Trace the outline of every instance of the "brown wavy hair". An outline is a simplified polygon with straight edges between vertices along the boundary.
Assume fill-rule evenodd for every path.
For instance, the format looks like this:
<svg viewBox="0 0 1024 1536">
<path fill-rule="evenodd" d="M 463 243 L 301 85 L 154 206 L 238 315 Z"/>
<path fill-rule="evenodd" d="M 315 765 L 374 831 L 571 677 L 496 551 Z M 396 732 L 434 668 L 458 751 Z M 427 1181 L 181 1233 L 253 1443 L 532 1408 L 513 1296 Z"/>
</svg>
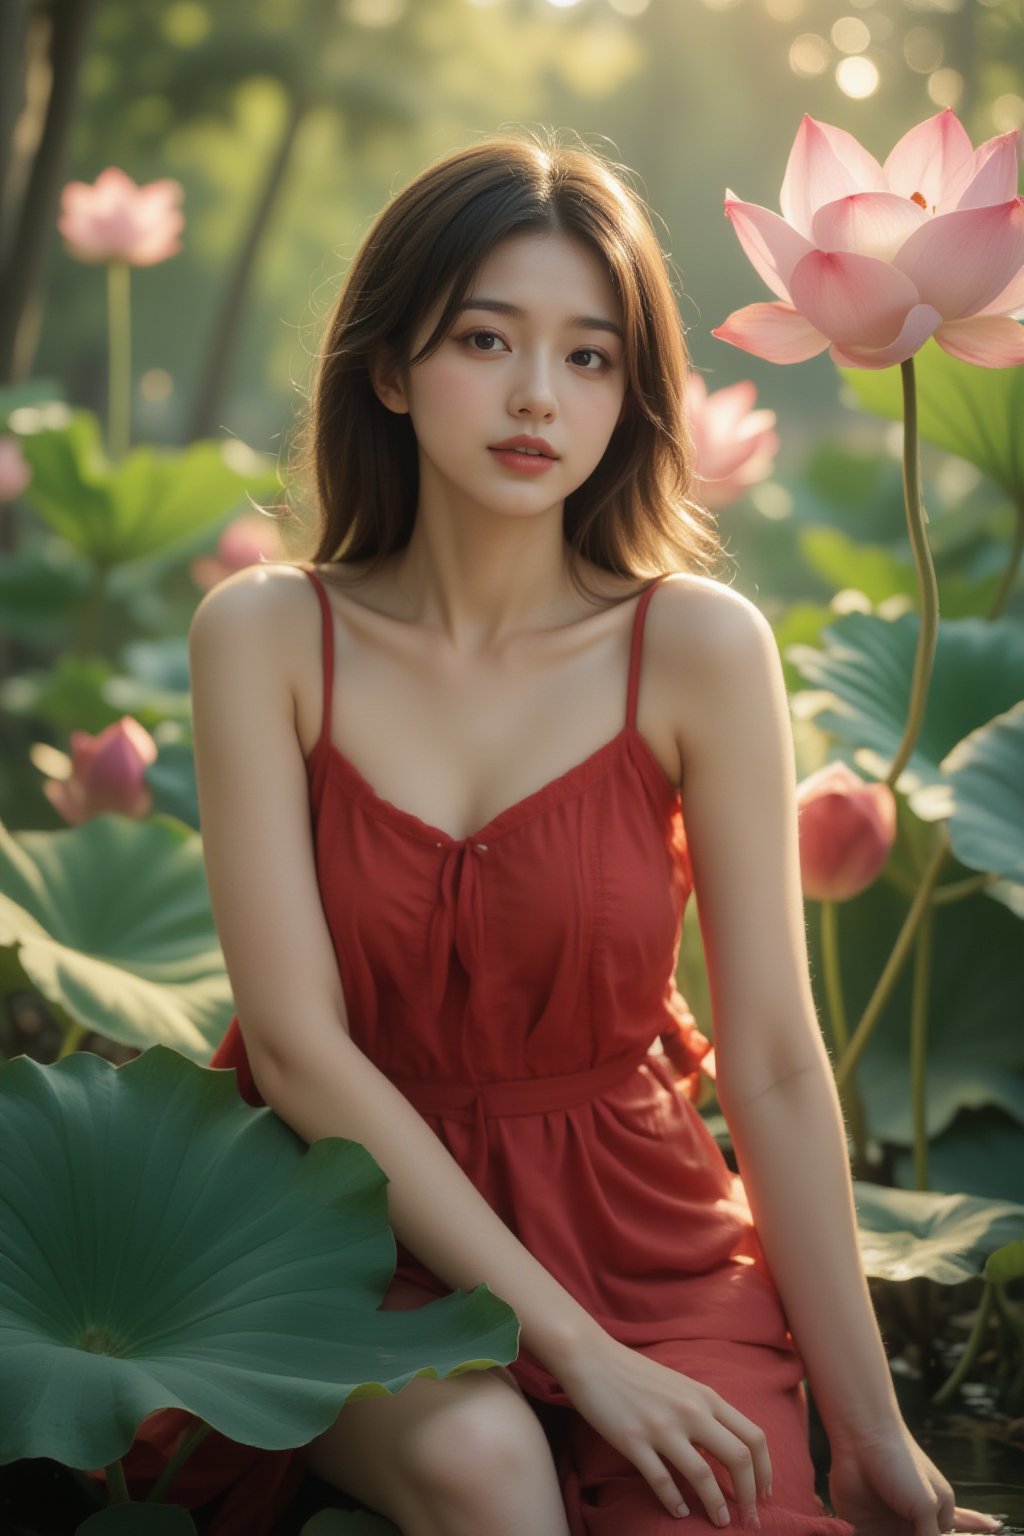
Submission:
<svg viewBox="0 0 1024 1536">
<path fill-rule="evenodd" d="M 581 141 L 567 145 L 551 133 L 491 136 L 437 160 L 388 201 L 356 251 L 328 319 L 315 370 L 308 412 L 296 439 L 298 478 L 315 489 L 311 560 L 316 564 L 370 562 L 366 575 L 409 541 L 415 520 L 419 481 L 417 444 L 409 416 L 388 411 L 371 385 L 371 360 L 383 355 L 404 370 L 430 355 L 444 340 L 482 262 L 503 239 L 529 232 L 560 232 L 584 242 L 606 265 L 623 311 L 626 409 L 597 468 L 565 501 L 563 525 L 573 579 L 579 583 L 576 555 L 620 576 L 649 577 L 666 570 L 693 570 L 716 577 L 723 552 L 714 515 L 690 497 L 694 474 L 693 447 L 683 411 L 688 356 L 670 268 L 643 200 L 625 178 L 626 173 Z M 410 347 L 426 316 L 444 296 L 444 307 L 432 334 L 413 358 Z"/>
</svg>

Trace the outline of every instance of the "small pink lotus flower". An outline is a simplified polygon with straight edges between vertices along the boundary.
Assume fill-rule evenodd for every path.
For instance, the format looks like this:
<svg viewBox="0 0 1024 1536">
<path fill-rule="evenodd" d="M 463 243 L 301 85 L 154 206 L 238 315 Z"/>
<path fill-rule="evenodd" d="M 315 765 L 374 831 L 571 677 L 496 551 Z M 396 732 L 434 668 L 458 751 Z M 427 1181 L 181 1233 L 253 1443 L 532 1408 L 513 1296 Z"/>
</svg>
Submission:
<svg viewBox="0 0 1024 1536">
<path fill-rule="evenodd" d="M 152 805 L 152 795 L 145 782 L 145 767 L 157 759 L 158 750 L 150 733 L 132 717 L 126 716 L 95 735 L 80 731 L 71 732 L 71 773 L 66 779 L 48 779 L 43 785 L 44 794 L 61 816 L 70 824 L 77 825 L 101 813 L 116 812 L 139 820 L 147 815 Z"/>
<path fill-rule="evenodd" d="M 15 500 L 33 479 L 31 467 L 25 459 L 18 439 L 11 434 L 0 436 L 0 503 Z"/>
<path fill-rule="evenodd" d="M 827 764 L 800 783 L 796 791 L 802 883 L 805 896 L 818 900 L 845 901 L 857 895 L 872 883 L 886 863 L 894 841 L 896 828 L 896 802 L 891 789 L 884 782 L 868 783 L 841 761 Z"/>
<path fill-rule="evenodd" d="M 178 238 L 184 226 L 184 215 L 177 206 L 184 196 L 181 182 L 168 178 L 140 186 L 116 166 L 106 168 L 92 185 L 74 180 L 63 187 L 59 227 L 71 255 L 85 263 L 125 262 L 132 266 L 150 266 L 168 259 L 182 249 Z"/>
<path fill-rule="evenodd" d="M 711 334 L 770 361 L 792 364 L 826 350 L 838 365 L 882 369 L 908 360 L 931 336 L 951 355 L 981 366 L 999 368 L 1024 364 L 1024 330 L 1014 317 L 1024 304 L 1024 200 L 1016 194 L 1019 129 L 989 139 L 976 150 L 954 112 L 947 108 L 904 134 L 882 165 L 849 133 L 804 115 L 791 151 L 780 195 L 782 217 L 761 206 L 743 202 L 727 189 L 725 210 L 749 259 L 781 302 L 754 303 L 734 312 Z"/>
<path fill-rule="evenodd" d="M 776 412 L 766 409 L 752 410 L 757 391 L 752 381 L 744 380 L 708 394 L 704 378 L 692 371 L 687 378 L 685 405 L 696 454 L 696 496 L 708 509 L 717 509 L 734 501 L 752 485 L 767 477 L 771 473 L 780 438 L 773 430 L 776 420 Z"/>
<path fill-rule="evenodd" d="M 267 515 L 259 513 L 246 513 L 236 518 L 225 527 L 218 540 L 216 555 L 197 557 L 190 562 L 189 570 L 193 580 L 201 589 L 208 590 L 236 571 L 264 560 L 276 561 L 283 558 L 284 552 L 277 523 Z"/>
</svg>

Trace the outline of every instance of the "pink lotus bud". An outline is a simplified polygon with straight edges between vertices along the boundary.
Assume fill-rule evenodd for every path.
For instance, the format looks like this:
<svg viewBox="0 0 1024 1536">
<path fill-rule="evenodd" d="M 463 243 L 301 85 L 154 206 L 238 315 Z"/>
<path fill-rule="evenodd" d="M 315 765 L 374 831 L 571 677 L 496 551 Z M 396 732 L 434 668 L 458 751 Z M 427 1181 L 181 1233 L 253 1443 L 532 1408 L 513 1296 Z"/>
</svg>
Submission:
<svg viewBox="0 0 1024 1536">
<path fill-rule="evenodd" d="M 236 518 L 225 527 L 218 540 L 216 555 L 198 557 L 190 562 L 189 571 L 197 586 L 209 590 L 234 572 L 263 560 L 276 561 L 285 557 L 277 522 L 266 514 L 246 513 Z"/>
<path fill-rule="evenodd" d="M 164 261 L 181 250 L 179 236 L 186 220 L 177 206 L 185 195 L 180 181 L 165 178 L 140 187 L 117 166 L 104 169 L 93 185 L 75 181 L 64 186 L 58 227 L 72 256 L 86 263 L 125 262 L 133 266 L 148 266 Z"/>
<path fill-rule="evenodd" d="M 844 901 L 856 896 L 873 882 L 886 863 L 895 838 L 896 824 L 896 803 L 891 788 L 883 782 L 868 783 L 841 761 L 827 764 L 800 783 L 796 791 L 802 883 L 805 896 L 819 900 Z"/>
<path fill-rule="evenodd" d="M 0 438 L 0 502 L 8 502 L 19 496 L 32 479 L 32 469 L 23 456 L 18 439 L 11 435 L 5 435 Z"/>
<path fill-rule="evenodd" d="M 724 207 L 744 251 L 778 301 L 754 303 L 731 313 L 712 335 L 779 364 L 799 362 L 826 350 L 837 365 L 884 369 L 910 359 L 931 336 L 950 355 L 984 367 L 1000 368 L 1024 364 L 1024 329 L 1015 318 L 1024 303 L 1024 199 L 1017 195 L 1019 129 L 996 136 L 975 149 L 956 115 L 948 108 L 905 133 L 882 165 L 850 133 L 804 115 L 791 150 L 780 195 L 781 216 L 759 205 L 742 202 L 728 189 Z"/>
<path fill-rule="evenodd" d="M 696 478 L 695 495 L 708 509 L 717 509 L 734 501 L 751 486 L 771 474 L 780 439 L 773 430 L 776 413 L 768 409 L 752 410 L 757 387 L 747 379 L 709 394 L 703 376 L 693 371 L 687 378 L 685 405 L 696 454 Z"/>
<path fill-rule="evenodd" d="M 43 785 L 43 793 L 67 823 L 77 825 L 100 813 L 115 812 L 137 819 L 147 816 L 152 804 L 152 795 L 145 783 L 145 767 L 157 759 L 158 749 L 149 732 L 132 717 L 126 715 L 95 736 L 81 731 L 71 732 L 72 768 L 69 778 L 60 780 L 49 778 Z"/>
</svg>

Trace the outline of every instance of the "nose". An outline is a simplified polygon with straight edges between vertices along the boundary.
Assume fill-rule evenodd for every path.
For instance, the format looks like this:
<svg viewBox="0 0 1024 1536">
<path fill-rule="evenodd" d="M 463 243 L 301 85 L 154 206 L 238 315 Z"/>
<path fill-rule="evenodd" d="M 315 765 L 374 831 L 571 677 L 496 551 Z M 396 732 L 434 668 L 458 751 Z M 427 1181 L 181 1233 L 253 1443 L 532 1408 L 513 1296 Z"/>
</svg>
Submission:
<svg viewBox="0 0 1024 1536">
<path fill-rule="evenodd" d="M 532 356 L 523 355 L 520 367 L 513 383 L 509 403 L 510 413 L 519 418 L 552 420 L 557 413 L 557 403 L 552 383 L 550 366 L 544 358 L 535 352 Z"/>
</svg>

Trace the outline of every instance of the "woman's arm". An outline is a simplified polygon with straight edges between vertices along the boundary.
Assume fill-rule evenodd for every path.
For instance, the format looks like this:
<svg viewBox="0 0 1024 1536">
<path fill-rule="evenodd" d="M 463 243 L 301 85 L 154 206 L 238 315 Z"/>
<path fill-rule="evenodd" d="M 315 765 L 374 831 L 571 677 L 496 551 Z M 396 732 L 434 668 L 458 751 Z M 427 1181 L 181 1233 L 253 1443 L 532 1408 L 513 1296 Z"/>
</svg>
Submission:
<svg viewBox="0 0 1024 1536">
<path fill-rule="evenodd" d="M 827 1430 L 898 1420 L 899 1411 L 859 1255 L 843 1118 L 816 1012 L 809 974 L 798 845 L 794 758 L 785 685 L 773 632 L 758 608 L 727 587 L 693 586 L 679 605 L 680 623 L 701 636 L 698 653 L 689 645 L 680 723 L 684 769 L 682 799 L 715 1026 L 716 1085 L 760 1239 Z"/>
</svg>

